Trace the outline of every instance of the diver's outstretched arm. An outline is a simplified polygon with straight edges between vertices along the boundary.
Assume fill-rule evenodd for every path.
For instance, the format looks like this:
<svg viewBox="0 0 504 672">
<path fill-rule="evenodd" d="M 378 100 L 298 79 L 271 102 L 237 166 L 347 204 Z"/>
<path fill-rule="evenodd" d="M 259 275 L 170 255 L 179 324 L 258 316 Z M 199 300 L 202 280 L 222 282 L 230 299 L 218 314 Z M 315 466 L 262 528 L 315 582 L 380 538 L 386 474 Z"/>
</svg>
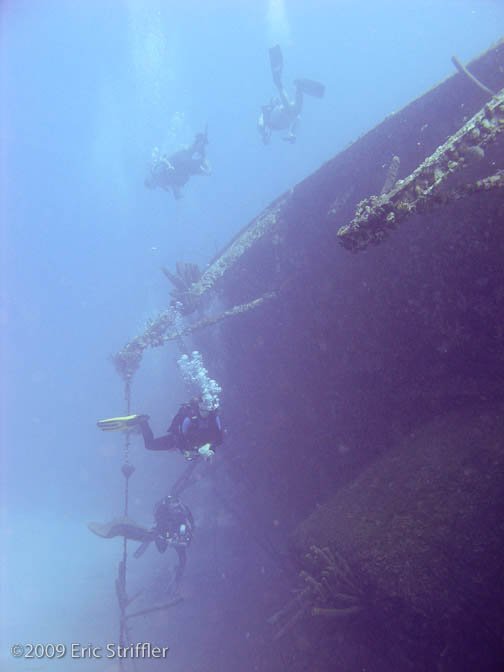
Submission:
<svg viewBox="0 0 504 672">
<path fill-rule="evenodd" d="M 287 142 L 294 143 L 296 142 L 296 133 L 298 125 L 299 119 L 300 118 L 296 117 L 289 127 L 289 131 L 288 135 L 282 138 L 283 140 Z"/>
<path fill-rule="evenodd" d="M 257 127 L 262 139 L 264 144 L 269 144 L 271 135 L 271 130 L 267 123 L 267 119 L 270 112 L 270 106 L 263 106 L 260 114 L 258 120 Z"/>
<path fill-rule="evenodd" d="M 153 539 L 149 539 L 145 541 L 134 551 L 133 556 L 136 559 L 140 558 L 145 552 L 151 543 Z"/>
<path fill-rule="evenodd" d="M 212 170 L 210 162 L 205 158 L 203 158 L 199 165 L 199 169 L 198 174 L 200 175 L 209 176 L 212 174 Z"/>
<path fill-rule="evenodd" d="M 296 116 L 296 122 L 298 116 L 302 111 L 304 96 L 302 87 L 296 83 L 295 100 L 293 107 L 293 112 Z"/>
</svg>

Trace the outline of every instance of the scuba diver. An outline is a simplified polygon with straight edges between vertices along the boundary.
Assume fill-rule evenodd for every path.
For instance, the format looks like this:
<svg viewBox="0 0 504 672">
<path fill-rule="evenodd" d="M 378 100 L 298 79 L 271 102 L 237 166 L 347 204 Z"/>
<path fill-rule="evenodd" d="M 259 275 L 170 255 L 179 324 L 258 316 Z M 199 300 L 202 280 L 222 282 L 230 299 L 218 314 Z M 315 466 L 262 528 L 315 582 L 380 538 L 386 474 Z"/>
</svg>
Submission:
<svg viewBox="0 0 504 672">
<path fill-rule="evenodd" d="M 186 549 L 191 542 L 194 525 L 194 520 L 190 509 L 177 498 L 169 495 L 157 503 L 154 514 L 155 518 L 155 525 L 152 532 L 157 549 L 160 553 L 164 553 L 169 545 L 176 550 L 179 562 L 175 572 L 175 581 L 180 580 L 186 565 Z M 141 547 L 146 546 L 146 542 L 136 550 L 135 557 L 140 557 L 143 551 Z"/>
<path fill-rule="evenodd" d="M 150 171 L 150 175 L 146 178 L 144 183 L 147 188 L 153 189 L 157 187 L 162 188 L 167 191 L 171 189 L 176 200 L 182 197 L 181 187 L 185 185 L 191 176 L 198 175 L 211 176 L 211 167 L 206 157 L 205 149 L 208 142 L 208 132 L 206 128 L 204 132 L 197 133 L 192 145 L 176 152 L 169 156 L 164 153 L 160 155 L 157 149 L 153 152 L 153 159 Z"/>
<path fill-rule="evenodd" d="M 138 427 L 141 431 L 146 449 L 156 451 L 166 451 L 178 449 L 188 461 L 193 460 L 201 456 L 208 460 L 212 458 L 215 453 L 215 448 L 222 443 L 223 439 L 222 425 L 218 411 L 210 394 L 191 398 L 189 402 L 183 404 L 173 419 L 166 435 L 155 438 L 148 422 L 149 415 L 137 414 L 121 417 L 116 417 L 98 421 L 97 426 L 103 431 L 120 431 Z"/>
<path fill-rule="evenodd" d="M 296 141 L 295 132 L 303 104 L 304 93 L 319 98 L 323 97 L 326 86 L 313 80 L 305 79 L 298 79 L 294 81 L 295 89 L 295 96 L 294 101 L 289 100 L 282 83 L 283 57 L 281 47 L 277 45 L 269 49 L 269 54 L 272 73 L 274 83 L 280 96 L 272 98 L 269 104 L 262 106 L 258 122 L 258 128 L 264 144 L 269 144 L 272 132 L 288 129 L 288 134 L 281 139 L 291 143 Z"/>
<path fill-rule="evenodd" d="M 194 520 L 190 509 L 175 496 L 168 495 L 157 503 L 154 510 L 155 524 L 149 529 L 127 518 L 120 518 L 105 524 L 101 524 L 92 522 L 87 525 L 90 531 L 103 538 L 111 538 L 122 536 L 129 540 L 142 542 L 135 552 L 134 557 L 139 559 L 153 540 L 159 552 L 164 553 L 169 545 L 174 548 L 178 557 L 178 564 L 175 569 L 175 583 L 181 580 L 186 564 L 186 548 L 190 545 L 194 528 Z"/>
</svg>

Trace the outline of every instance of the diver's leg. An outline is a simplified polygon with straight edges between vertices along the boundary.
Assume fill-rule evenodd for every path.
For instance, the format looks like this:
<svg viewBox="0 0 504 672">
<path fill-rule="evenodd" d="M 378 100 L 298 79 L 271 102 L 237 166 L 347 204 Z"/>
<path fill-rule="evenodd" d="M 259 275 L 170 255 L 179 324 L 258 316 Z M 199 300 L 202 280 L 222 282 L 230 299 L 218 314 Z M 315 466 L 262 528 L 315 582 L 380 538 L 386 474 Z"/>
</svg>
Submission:
<svg viewBox="0 0 504 672">
<path fill-rule="evenodd" d="M 271 69 L 272 73 L 273 81 L 276 87 L 280 90 L 282 89 L 282 81 L 283 59 L 281 48 L 279 45 L 275 45 L 275 46 L 269 49 L 269 53 Z"/>
<path fill-rule="evenodd" d="M 325 91 L 325 85 L 317 81 L 309 79 L 303 78 L 294 81 L 295 86 L 300 89 L 306 94 L 318 98 L 323 98 Z"/>
<path fill-rule="evenodd" d="M 113 538 L 118 536 L 122 536 L 130 540 L 143 542 L 151 539 L 151 531 L 143 526 L 127 518 L 123 517 L 104 524 L 94 522 L 88 523 L 88 529 L 96 535 L 105 538 Z"/>
<path fill-rule="evenodd" d="M 290 108 L 293 106 L 288 97 L 285 90 L 282 87 L 279 91 L 282 104 L 285 108 Z M 296 91 L 296 96 L 297 94 L 297 89 Z"/>
<path fill-rule="evenodd" d="M 182 577 L 186 564 L 186 551 L 185 547 L 176 547 L 176 551 L 178 556 L 179 563 L 175 569 L 175 579 L 178 583 Z"/>
<path fill-rule="evenodd" d="M 176 449 L 176 443 L 175 436 L 170 433 L 161 437 L 155 438 L 148 422 L 149 421 L 145 421 L 140 424 L 141 431 L 144 441 L 145 447 L 147 450 L 160 451 L 166 451 Z"/>
</svg>

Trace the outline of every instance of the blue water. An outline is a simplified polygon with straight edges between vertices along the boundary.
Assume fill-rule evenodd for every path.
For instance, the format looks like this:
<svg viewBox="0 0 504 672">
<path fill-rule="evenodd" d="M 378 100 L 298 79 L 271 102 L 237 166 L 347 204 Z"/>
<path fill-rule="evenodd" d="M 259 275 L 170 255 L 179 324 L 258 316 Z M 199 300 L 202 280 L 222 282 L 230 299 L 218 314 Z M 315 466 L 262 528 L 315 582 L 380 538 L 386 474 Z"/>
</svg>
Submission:
<svg viewBox="0 0 504 672">
<path fill-rule="evenodd" d="M 173 268 L 178 258 L 204 265 L 230 238 L 273 199 L 319 167 L 352 140 L 453 72 L 452 54 L 465 63 L 498 39 L 504 22 L 504 4 L 496 0 L 338 1 L 296 2 L 273 0 L 260 2 L 121 0 L 116 1 L 5 0 L 0 4 L 1 188 L 1 249 L 2 402 L 1 513 L 2 529 L 0 669 L 10 669 L 9 645 L 18 642 L 106 642 L 118 639 L 113 583 L 121 550 L 120 541 L 105 543 L 87 533 L 86 521 L 110 518 L 122 506 L 121 437 L 100 435 L 95 420 L 124 412 L 121 382 L 107 358 L 138 332 L 148 318 L 167 307 L 169 286 L 159 267 Z M 297 144 L 289 145 L 276 137 L 265 147 L 255 129 L 259 107 L 274 94 L 266 49 L 278 41 L 283 46 L 285 84 L 300 76 L 318 79 L 327 86 L 324 100 L 306 99 Z M 146 190 L 143 183 L 154 146 L 170 153 L 188 142 L 208 123 L 213 176 L 189 181 L 179 202 L 169 192 Z M 135 382 L 134 408 L 152 414 L 155 433 L 163 432 L 185 393 L 174 364 L 176 350 L 149 352 Z M 137 517 L 148 523 L 153 501 L 166 493 L 155 478 L 161 463 L 135 444 L 136 479 L 132 503 Z M 155 571 L 160 559 L 154 553 L 132 569 L 133 581 Z M 198 636 L 184 654 L 177 653 L 180 669 L 196 669 Z M 15 669 L 51 669 L 57 662 L 15 661 Z M 169 484 L 182 467 L 178 460 L 163 461 Z M 80 661 L 96 670 L 107 669 L 103 661 Z"/>
</svg>

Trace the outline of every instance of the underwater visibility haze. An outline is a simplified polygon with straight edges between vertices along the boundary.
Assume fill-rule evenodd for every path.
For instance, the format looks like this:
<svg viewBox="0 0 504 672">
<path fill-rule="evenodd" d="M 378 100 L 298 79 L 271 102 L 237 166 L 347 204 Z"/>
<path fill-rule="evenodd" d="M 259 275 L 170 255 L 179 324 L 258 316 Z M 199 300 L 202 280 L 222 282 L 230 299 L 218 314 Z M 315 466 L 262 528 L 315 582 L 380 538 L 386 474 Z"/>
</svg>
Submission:
<svg viewBox="0 0 504 672">
<path fill-rule="evenodd" d="M 317 210 L 318 169 L 365 133 L 456 72 L 451 56 L 466 64 L 502 37 L 504 4 L 497 0 L 332 1 L 270 0 L 166 0 L 4 0 L 0 3 L 1 287 L 2 365 L 0 670 L 120 672 L 159 670 L 221 672 L 417 670 L 411 659 L 437 661 L 437 670 L 454 670 L 472 620 L 452 639 L 434 636 L 417 614 L 424 614 L 423 584 L 400 641 L 376 631 L 371 607 L 362 621 L 353 621 L 378 592 L 393 583 L 392 573 L 410 552 L 390 530 L 390 558 L 372 589 L 331 542 L 337 536 L 351 549 L 362 520 L 371 520 L 389 486 L 396 494 L 389 520 L 406 519 L 416 491 L 430 479 L 420 458 L 412 471 L 397 465 L 401 450 L 419 451 L 437 467 L 439 508 L 457 506 L 450 494 L 472 486 L 498 540 L 503 529 L 494 512 L 503 504 L 500 457 L 484 492 L 470 480 L 485 460 L 463 436 L 483 436 L 498 445 L 503 359 L 492 351 L 478 366 L 487 387 L 473 387 L 487 419 L 473 410 L 454 420 L 456 438 L 444 413 L 459 413 L 457 384 L 428 404 L 424 372 L 465 381 L 463 360 L 444 358 L 456 329 L 432 344 L 438 361 L 420 346 L 427 313 L 407 295 L 413 285 L 426 287 L 436 274 L 408 259 L 412 249 L 436 259 L 460 239 L 435 231 L 427 246 L 423 238 L 398 236 L 397 254 L 376 247 L 354 256 L 338 244 L 318 250 L 309 213 Z M 314 173 L 312 193 L 289 212 L 292 224 L 223 290 L 196 308 L 178 299 L 240 231 L 274 201 Z M 471 313 L 465 288 L 452 275 L 453 302 L 446 308 L 443 285 L 428 294 L 436 319 L 450 325 L 452 307 L 472 316 L 474 329 L 499 334 L 499 291 L 477 241 L 471 253 L 485 267 L 470 285 L 491 296 L 483 309 Z M 395 407 L 366 406 L 368 398 L 385 399 L 384 382 L 393 378 L 382 340 L 369 338 L 375 332 L 398 336 L 392 348 L 414 354 L 418 400 L 406 375 L 394 377 Z M 334 580 L 349 627 L 303 608 L 310 580 L 326 586 Z M 189 335 L 185 327 L 260 297 L 270 263 L 278 270 L 277 298 Z M 440 576 L 452 556 L 466 555 L 455 541 L 465 519 L 463 515 L 438 538 Z M 170 649 L 163 657 L 107 655 L 106 645 L 145 643 Z M 474 640 L 474 651 L 487 644 L 492 653 L 476 670 L 493 670 L 504 647 L 498 627 Z M 388 163 L 399 150 L 390 138 L 391 153 L 382 159 L 363 152 L 342 177 L 358 186 L 366 162 Z M 379 286 L 405 278 L 398 308 L 381 301 Z M 151 350 L 161 310 L 177 337 Z M 453 485 L 451 451 L 463 453 L 466 485 Z M 66 646 L 66 656 L 50 653 L 26 659 L 30 644 Z M 172 493 L 182 505 L 164 526 L 159 503 Z M 403 614 L 399 590 L 388 593 L 383 619 Z M 431 124 L 441 145 L 454 131 L 441 114 Z M 479 601 L 471 592 L 464 604 L 447 611 L 435 629 Z M 317 272 L 304 269 L 307 257 L 326 274 L 310 285 Z M 151 429 L 155 437 L 169 436 L 162 448 L 147 445 Z M 196 394 L 203 400 L 178 415 L 179 407 Z M 336 208 L 349 207 L 353 192 L 348 187 Z M 401 315 L 405 305 L 416 318 L 406 327 Z M 150 326 L 150 341 L 130 343 Z M 284 127 L 275 126 L 295 105 L 299 105 Z M 362 368 L 350 376 L 351 358 L 359 358 Z M 395 366 L 411 370 L 406 354 Z M 407 571 L 397 584 L 417 581 Z M 278 252 L 286 239 L 295 253 Z M 129 484 L 127 518 L 124 511 L 125 483 Z M 357 504 L 344 488 L 363 494 Z M 130 534 L 126 566 L 123 538 Z"/>
</svg>

